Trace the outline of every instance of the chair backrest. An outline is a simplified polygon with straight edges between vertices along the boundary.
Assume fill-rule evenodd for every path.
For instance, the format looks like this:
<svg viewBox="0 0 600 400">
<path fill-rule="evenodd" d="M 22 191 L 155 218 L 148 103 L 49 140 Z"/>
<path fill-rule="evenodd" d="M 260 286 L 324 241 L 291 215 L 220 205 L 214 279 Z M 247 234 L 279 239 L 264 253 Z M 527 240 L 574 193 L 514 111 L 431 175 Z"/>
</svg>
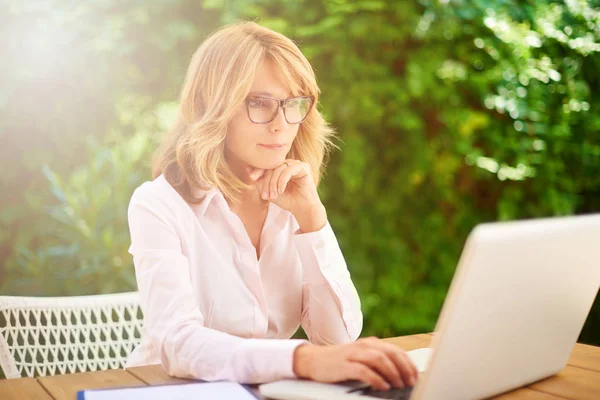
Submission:
<svg viewBox="0 0 600 400">
<path fill-rule="evenodd" d="M 7 378 L 28 377 L 111 369 L 123 368 L 127 357 L 140 341 L 143 318 L 137 292 L 115 294 L 66 297 L 28 297 L 0 296 L 0 365 Z"/>
</svg>

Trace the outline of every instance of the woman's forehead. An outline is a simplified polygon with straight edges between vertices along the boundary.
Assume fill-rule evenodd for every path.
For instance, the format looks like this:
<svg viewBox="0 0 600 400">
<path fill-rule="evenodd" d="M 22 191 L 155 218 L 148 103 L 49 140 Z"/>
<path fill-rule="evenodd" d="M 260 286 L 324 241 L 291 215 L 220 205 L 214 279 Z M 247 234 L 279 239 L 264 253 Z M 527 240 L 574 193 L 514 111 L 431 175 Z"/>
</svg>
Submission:
<svg viewBox="0 0 600 400">
<path fill-rule="evenodd" d="M 259 66 L 256 71 L 251 89 L 249 94 L 254 95 L 262 95 L 281 98 L 285 98 L 293 96 L 292 89 L 287 83 L 280 69 L 270 60 L 264 60 Z"/>
</svg>

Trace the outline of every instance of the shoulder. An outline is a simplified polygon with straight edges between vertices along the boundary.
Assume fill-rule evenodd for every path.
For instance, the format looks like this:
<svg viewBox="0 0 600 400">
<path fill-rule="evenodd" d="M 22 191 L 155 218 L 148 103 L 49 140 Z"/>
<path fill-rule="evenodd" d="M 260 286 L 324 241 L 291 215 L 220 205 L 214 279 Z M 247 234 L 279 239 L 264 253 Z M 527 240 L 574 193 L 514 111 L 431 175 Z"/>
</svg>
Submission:
<svg viewBox="0 0 600 400">
<path fill-rule="evenodd" d="M 147 181 L 143 183 L 134 190 L 129 205 L 129 211 L 133 208 L 145 208 L 155 212 L 171 214 L 186 212 L 189 210 L 189 205 L 164 177 L 162 174 L 151 181 Z"/>
<path fill-rule="evenodd" d="M 162 174 L 153 180 L 144 182 L 135 189 L 131 198 L 131 203 L 144 203 L 148 202 L 153 203 L 168 199 L 173 197 L 171 191 L 174 191 L 179 197 L 179 195 L 171 185 L 170 185 Z"/>
</svg>

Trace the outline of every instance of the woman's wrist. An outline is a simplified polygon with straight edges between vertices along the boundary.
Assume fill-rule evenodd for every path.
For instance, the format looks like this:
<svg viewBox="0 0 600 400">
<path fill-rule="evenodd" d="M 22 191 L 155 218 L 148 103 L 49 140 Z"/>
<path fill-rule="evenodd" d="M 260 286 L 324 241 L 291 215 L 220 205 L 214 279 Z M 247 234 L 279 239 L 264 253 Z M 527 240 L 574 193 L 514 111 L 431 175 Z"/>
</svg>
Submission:
<svg viewBox="0 0 600 400">
<path fill-rule="evenodd" d="M 310 368 L 308 365 L 311 351 L 314 346 L 308 343 L 305 343 L 298 346 L 295 350 L 293 356 L 293 373 L 299 378 L 307 378 Z"/>
<path fill-rule="evenodd" d="M 317 231 L 321 229 L 326 225 L 327 221 L 327 215 L 325 207 L 322 203 L 317 203 L 319 204 L 312 205 L 304 209 L 297 211 L 293 213 L 299 225 L 301 233 L 308 233 Z"/>
</svg>

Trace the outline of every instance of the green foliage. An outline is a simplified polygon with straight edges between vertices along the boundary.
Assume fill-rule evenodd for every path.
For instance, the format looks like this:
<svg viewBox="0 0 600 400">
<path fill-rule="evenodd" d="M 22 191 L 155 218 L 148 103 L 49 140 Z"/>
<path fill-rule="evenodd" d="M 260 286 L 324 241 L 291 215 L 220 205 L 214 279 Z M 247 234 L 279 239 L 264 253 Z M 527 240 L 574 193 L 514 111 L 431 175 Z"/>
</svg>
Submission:
<svg viewBox="0 0 600 400">
<path fill-rule="evenodd" d="M 214 21 L 214 16 L 195 1 L 163 2 L 124 2 L 113 0 L 76 5 L 63 0 L 24 2 L 12 0 L 0 7 L 0 52 L 4 66 L 0 88 L 0 214 L 0 285 L 3 293 L 28 295 L 69 294 L 71 287 L 86 290 L 68 279 L 85 259 L 99 256 L 77 251 L 81 260 L 68 267 L 56 256 L 49 257 L 58 243 L 64 252 L 72 243 L 55 236 L 56 220 L 48 215 L 43 207 L 62 203 L 63 199 L 55 197 L 42 168 L 46 165 L 69 186 L 73 169 L 86 169 L 90 159 L 103 157 L 95 154 L 96 150 L 113 148 L 111 131 L 119 130 L 125 138 L 135 133 L 142 112 L 148 114 L 162 99 L 175 100 L 190 57 L 206 28 L 202 21 Z M 137 171 L 122 171 L 125 176 L 138 176 L 137 183 L 150 177 L 149 170 L 138 165 Z M 86 183 L 91 190 L 96 185 L 121 190 L 91 172 L 99 180 Z M 114 192 L 109 200 L 117 211 L 125 205 L 112 199 L 113 195 L 125 199 L 129 192 Z M 127 237 L 115 242 L 113 246 L 122 248 L 116 253 L 122 256 L 127 247 Z M 135 114 L 123 115 L 128 103 L 138 104 Z M 132 275 L 130 258 L 125 258 L 123 270 Z M 119 284 L 106 283 L 105 289 L 117 290 Z M 148 152 L 144 156 L 146 166 L 150 162 Z M 116 214 L 102 218 L 118 218 Z M 120 221 L 121 227 L 125 228 L 127 223 Z M 199 14 L 201 18 L 187 18 Z"/>
<path fill-rule="evenodd" d="M 168 123 L 172 104 L 162 104 L 163 99 L 174 100 L 191 54 L 206 34 L 222 24 L 249 17 L 294 39 L 314 66 L 323 93 L 319 107 L 338 130 L 342 151 L 334 153 L 320 191 L 362 299 L 365 318 L 364 335 L 392 336 L 432 330 L 450 282 L 466 235 L 479 222 L 600 211 L 600 95 L 600 15 L 593 2 L 509 1 L 416 2 L 410 1 L 225 1 L 205 1 L 202 9 L 190 2 L 129 4 L 105 26 L 122 27 L 102 40 L 107 58 L 98 69 L 116 76 L 131 72 L 135 83 L 115 81 L 100 88 L 98 102 L 106 107 L 106 118 L 86 135 L 81 135 L 82 114 L 70 119 L 59 108 L 48 113 L 60 123 L 63 159 L 53 161 L 55 146 L 36 150 L 44 156 L 23 161 L 36 178 L 29 190 L 18 187 L 19 173 L 12 171 L 11 199 L 2 198 L 0 251 L 5 267 L 2 289 L 17 294 L 61 294 L 106 292 L 131 289 L 134 285 L 125 210 L 133 188 L 149 178 L 149 156 Z M 597 300 L 580 340 L 600 345 L 600 308 Z M 48 125 L 37 125 L 23 118 L 9 132 L 46 132 Z M 14 134 L 16 145 L 37 147 Z M 101 10 L 99 4 L 84 6 L 89 14 Z M 49 186 L 39 184 L 44 170 Z M 0 114 L 9 112 L 0 100 Z M 69 97 L 58 95 L 58 104 Z"/>
<path fill-rule="evenodd" d="M 171 120 L 176 105 L 162 103 L 149 115 L 144 115 L 138 104 L 127 103 L 118 108 L 121 123 L 135 117 L 136 133 L 130 136 L 115 130 L 110 133 L 104 143 L 99 143 L 95 137 L 89 137 L 89 146 L 92 150 L 92 157 L 63 178 L 46 166 L 42 166 L 54 198 L 53 204 L 47 205 L 49 199 L 31 195 L 28 200 L 30 209 L 46 216 L 37 235 L 45 241 L 37 248 L 21 244 L 17 248 L 15 264 L 9 264 L 6 270 L 8 281 L 16 288 L 25 287 L 30 294 L 45 295 L 108 293 L 136 289 L 135 277 L 131 267 L 131 257 L 128 253 L 129 232 L 127 224 L 127 205 L 134 189 L 142 182 L 148 179 L 149 156 L 158 144 L 157 133 L 166 130 L 165 120 Z"/>
</svg>

